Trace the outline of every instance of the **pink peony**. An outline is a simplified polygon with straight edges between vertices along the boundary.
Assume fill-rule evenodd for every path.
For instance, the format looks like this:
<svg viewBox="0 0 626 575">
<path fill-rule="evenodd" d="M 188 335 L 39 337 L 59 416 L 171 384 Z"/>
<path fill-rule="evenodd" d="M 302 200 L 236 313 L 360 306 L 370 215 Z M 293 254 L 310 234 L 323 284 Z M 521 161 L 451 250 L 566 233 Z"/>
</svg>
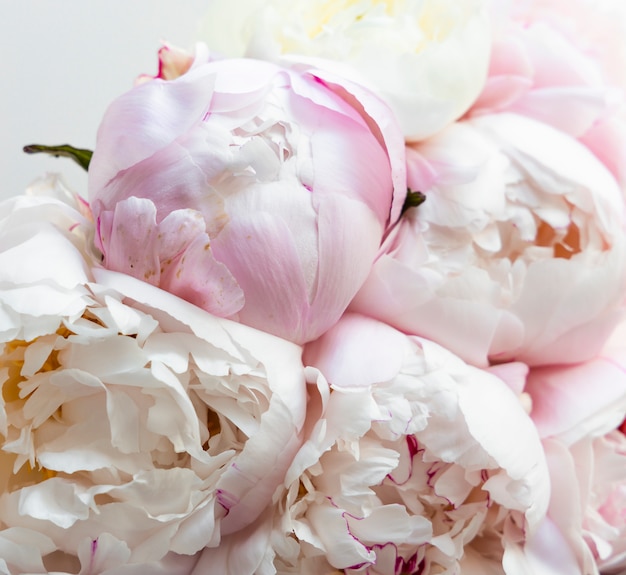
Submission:
<svg viewBox="0 0 626 575">
<path fill-rule="evenodd" d="M 105 267 L 128 274 L 165 289 L 218 316 L 231 318 L 296 342 L 313 340 L 336 322 L 366 277 L 388 224 L 398 216 L 406 190 L 402 136 L 386 106 L 363 89 L 311 70 L 292 71 L 258 60 L 232 60 L 200 63 L 198 59 L 189 71 L 171 82 L 157 79 L 136 87 L 113 103 L 101 124 L 89 176 L 90 197 L 98 228 L 97 243 L 103 253 Z"/>
<path fill-rule="evenodd" d="M 470 111 L 468 116 L 505 111 L 512 111 L 546 122 L 580 140 L 610 169 L 626 191 L 626 67 L 626 12 L 620 2 L 609 0 L 552 0 L 513 2 L 507 8 L 504 1 L 495 1 L 494 37 L 488 78 L 481 94 Z"/>
<path fill-rule="evenodd" d="M 388 238 L 368 280 L 353 301 L 352 309 L 385 321 L 406 332 L 435 340 L 467 361 L 479 366 L 516 360 L 532 365 L 580 362 L 595 356 L 621 316 L 626 275 L 626 243 L 623 224 L 624 204 L 619 186 L 606 167 L 575 139 L 547 125 L 516 114 L 494 114 L 455 124 L 426 142 L 409 149 L 409 186 L 426 193 L 425 204 L 407 211 Z"/>
<path fill-rule="evenodd" d="M 626 440 L 623 423 L 626 412 L 626 323 L 621 323 L 597 357 L 587 362 L 572 366 L 555 366 L 531 369 L 525 389 L 532 401 L 531 415 L 543 440 L 553 486 L 547 519 L 558 542 L 548 549 L 536 540 L 531 545 L 544 561 L 558 557 L 559 570 L 550 571 L 550 575 L 598 574 L 598 570 L 607 574 L 622 574 L 626 569 Z"/>
</svg>

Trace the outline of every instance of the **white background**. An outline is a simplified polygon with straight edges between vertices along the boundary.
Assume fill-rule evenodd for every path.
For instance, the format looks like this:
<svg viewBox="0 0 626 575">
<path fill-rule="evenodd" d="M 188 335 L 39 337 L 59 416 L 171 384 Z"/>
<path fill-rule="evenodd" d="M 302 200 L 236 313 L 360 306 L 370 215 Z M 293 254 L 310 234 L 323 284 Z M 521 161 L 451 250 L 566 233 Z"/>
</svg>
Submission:
<svg viewBox="0 0 626 575">
<path fill-rule="evenodd" d="M 52 144 L 70 143 L 75 146 L 93 149 L 98 125 L 107 106 L 114 98 L 132 87 L 135 77 L 142 73 L 156 74 L 157 68 L 157 53 L 162 39 L 191 50 L 197 39 L 197 30 L 209 0 L 0 0 L 0 199 L 21 193 L 29 183 L 47 171 L 60 172 L 73 190 L 86 195 L 86 173 L 69 159 L 23 154 L 22 146 L 33 143 Z"/>
</svg>

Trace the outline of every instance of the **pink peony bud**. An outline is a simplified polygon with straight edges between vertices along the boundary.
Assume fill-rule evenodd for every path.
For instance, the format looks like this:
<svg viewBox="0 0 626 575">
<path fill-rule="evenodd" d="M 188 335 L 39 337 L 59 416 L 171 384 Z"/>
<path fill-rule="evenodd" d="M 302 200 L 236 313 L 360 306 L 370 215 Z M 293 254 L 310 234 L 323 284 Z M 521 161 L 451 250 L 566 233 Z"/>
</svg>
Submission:
<svg viewBox="0 0 626 575">
<path fill-rule="evenodd" d="M 311 70 L 289 70 L 261 61 L 240 59 L 199 63 L 198 58 L 189 71 L 170 82 L 157 79 L 136 87 L 113 103 L 102 122 L 90 170 L 89 193 L 98 228 L 96 241 L 104 256 L 104 265 L 166 289 L 218 316 L 228 317 L 299 343 L 314 339 L 336 322 L 368 274 L 388 224 L 398 216 L 405 190 L 403 138 L 386 106 L 362 88 Z"/>
</svg>

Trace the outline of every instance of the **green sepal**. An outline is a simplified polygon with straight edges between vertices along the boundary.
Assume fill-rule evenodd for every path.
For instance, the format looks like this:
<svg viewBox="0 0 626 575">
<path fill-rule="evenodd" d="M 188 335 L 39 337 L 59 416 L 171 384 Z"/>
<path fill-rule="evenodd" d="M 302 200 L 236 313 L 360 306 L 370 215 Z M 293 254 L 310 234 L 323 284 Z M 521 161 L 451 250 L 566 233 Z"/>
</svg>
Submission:
<svg viewBox="0 0 626 575">
<path fill-rule="evenodd" d="M 426 200 L 426 196 L 422 192 L 414 191 L 407 189 L 407 195 L 402 209 L 402 213 L 412 207 L 417 207 L 421 205 Z"/>
<path fill-rule="evenodd" d="M 92 150 L 76 148 L 70 145 L 66 144 L 54 146 L 49 146 L 37 144 L 24 146 L 23 151 L 29 154 L 42 153 L 46 153 L 58 157 L 68 157 L 72 159 L 87 171 L 93 154 Z"/>
</svg>

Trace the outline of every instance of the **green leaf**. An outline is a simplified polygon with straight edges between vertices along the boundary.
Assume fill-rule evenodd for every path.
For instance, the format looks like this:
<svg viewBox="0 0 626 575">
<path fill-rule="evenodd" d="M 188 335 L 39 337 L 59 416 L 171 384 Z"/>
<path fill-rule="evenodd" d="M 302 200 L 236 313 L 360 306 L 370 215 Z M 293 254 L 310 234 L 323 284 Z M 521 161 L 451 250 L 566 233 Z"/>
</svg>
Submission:
<svg viewBox="0 0 626 575">
<path fill-rule="evenodd" d="M 87 171 L 93 154 L 92 150 L 76 148 L 70 145 L 66 144 L 54 146 L 49 146 L 37 144 L 24 146 L 23 151 L 29 154 L 42 153 L 46 153 L 58 157 L 68 157 L 72 159 Z"/>
<path fill-rule="evenodd" d="M 408 189 L 406 198 L 402 209 L 402 213 L 412 207 L 417 207 L 423 203 L 426 199 L 426 196 L 421 192 Z"/>
</svg>

